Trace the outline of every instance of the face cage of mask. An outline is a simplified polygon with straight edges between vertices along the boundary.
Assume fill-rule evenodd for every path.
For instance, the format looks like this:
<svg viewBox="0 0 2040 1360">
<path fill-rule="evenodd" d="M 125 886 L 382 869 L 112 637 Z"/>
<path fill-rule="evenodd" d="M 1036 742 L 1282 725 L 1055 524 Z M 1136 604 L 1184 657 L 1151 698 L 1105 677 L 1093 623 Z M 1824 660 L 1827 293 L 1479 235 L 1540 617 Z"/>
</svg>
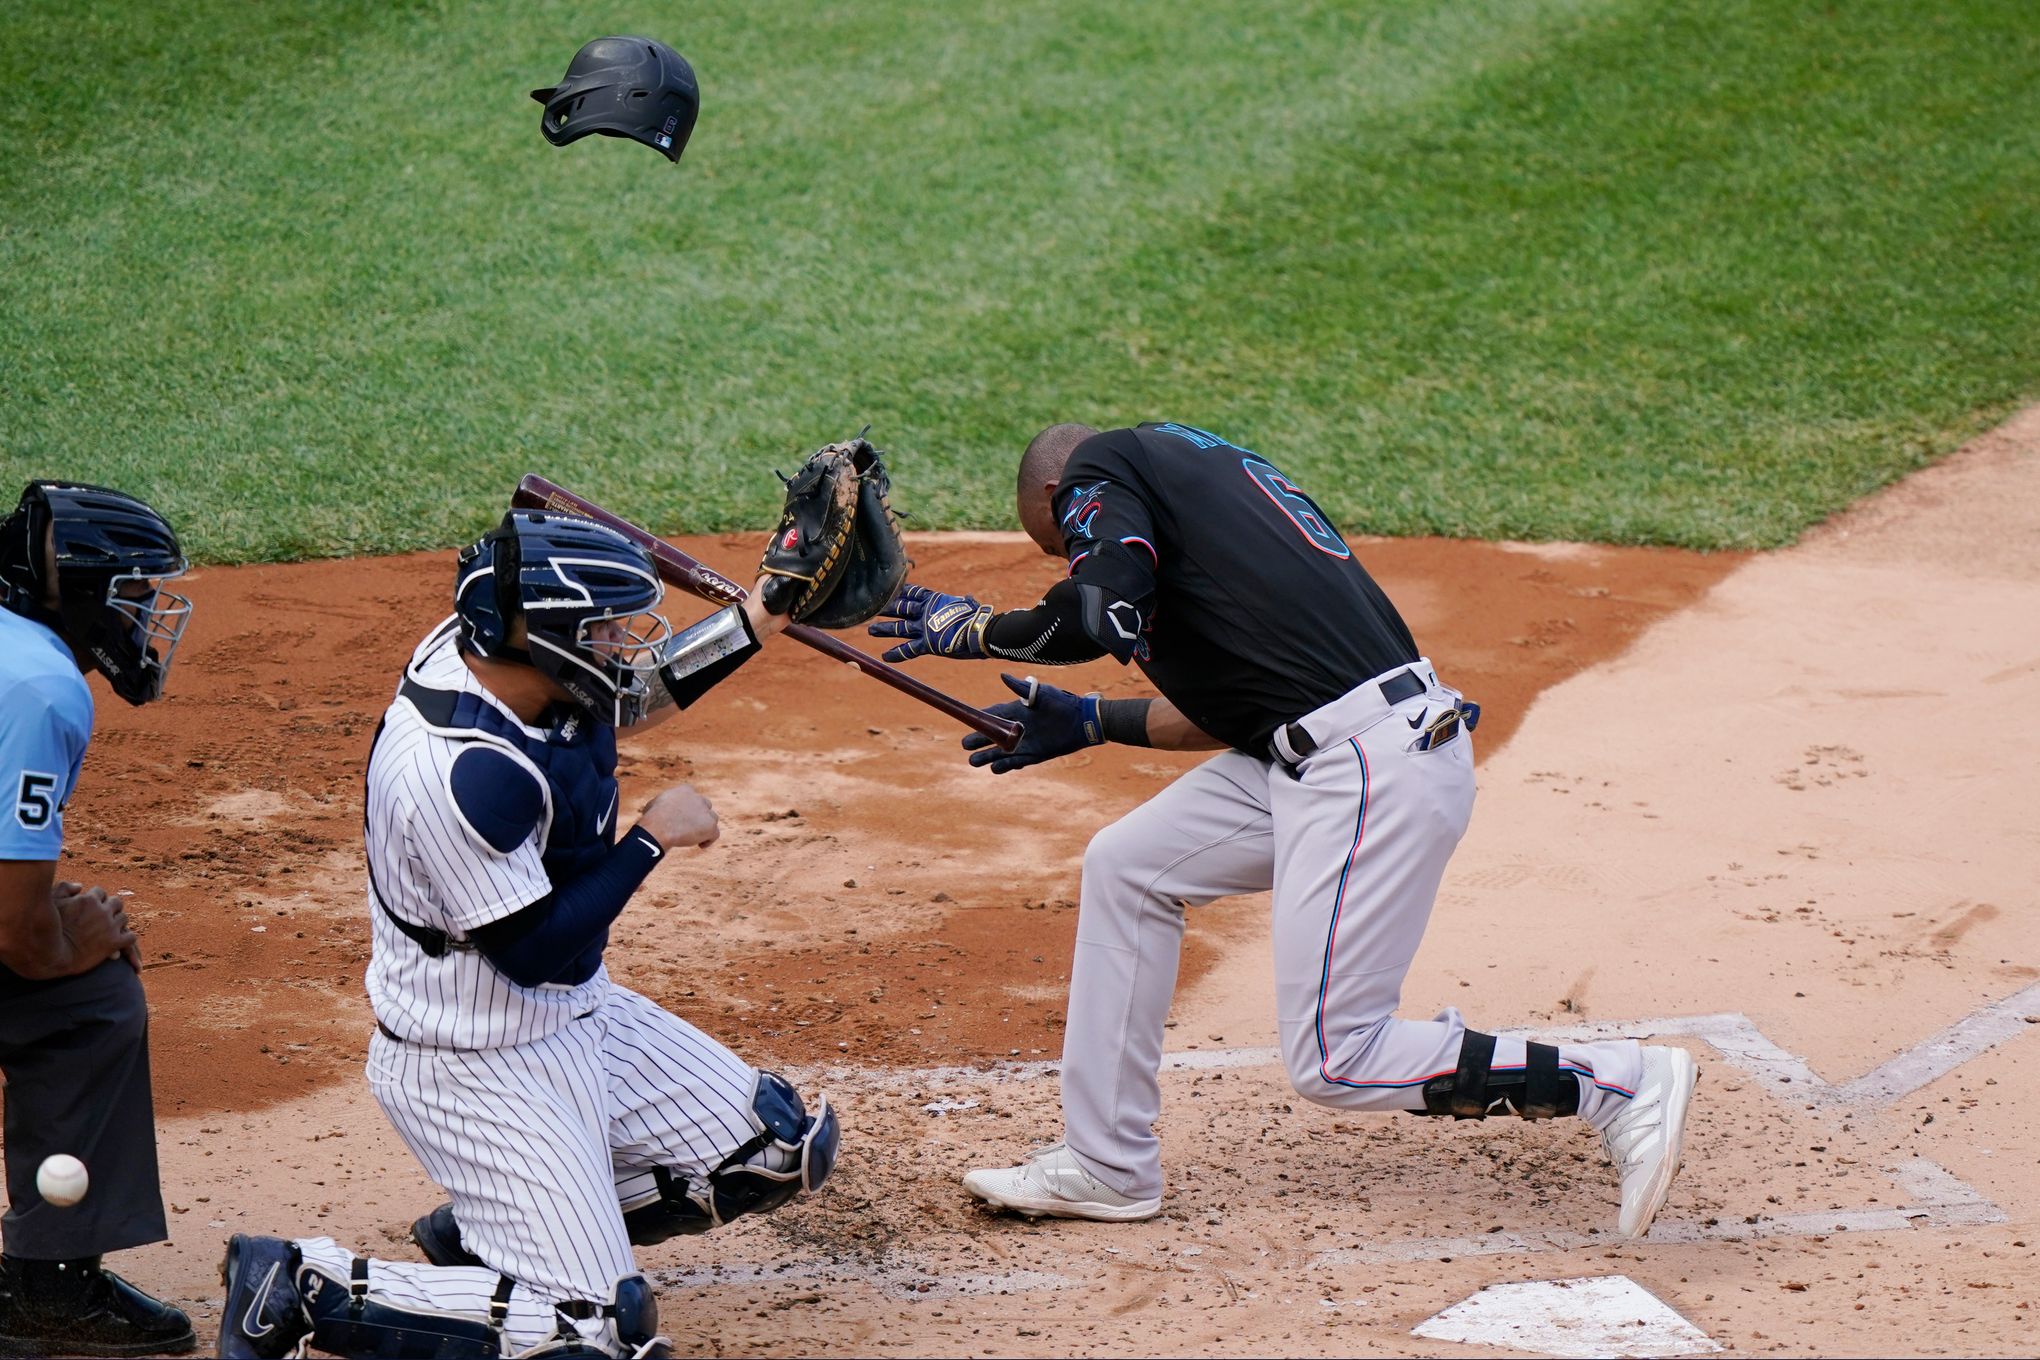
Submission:
<svg viewBox="0 0 2040 1360">
<path fill-rule="evenodd" d="M 527 610 L 528 644 L 535 658 L 541 651 L 554 659 L 554 666 L 542 667 L 599 720 L 617 727 L 629 727 L 645 718 L 655 705 L 654 678 L 675 631 L 664 616 L 652 611 L 600 614 L 583 620 L 568 646 L 531 627 L 533 611 Z M 616 624 L 610 636 L 596 637 L 593 631 L 601 624 Z"/>
<path fill-rule="evenodd" d="M 184 567 L 176 571 L 158 575 L 139 571 L 112 576 L 107 583 L 104 607 L 128 620 L 128 639 L 135 649 L 137 664 L 146 672 L 153 671 L 159 692 L 167 677 L 177 647 L 190 620 L 192 604 L 188 597 L 161 590 L 159 583 L 184 575 Z M 122 594 L 122 585 L 136 582 L 148 587 L 145 593 Z"/>
</svg>

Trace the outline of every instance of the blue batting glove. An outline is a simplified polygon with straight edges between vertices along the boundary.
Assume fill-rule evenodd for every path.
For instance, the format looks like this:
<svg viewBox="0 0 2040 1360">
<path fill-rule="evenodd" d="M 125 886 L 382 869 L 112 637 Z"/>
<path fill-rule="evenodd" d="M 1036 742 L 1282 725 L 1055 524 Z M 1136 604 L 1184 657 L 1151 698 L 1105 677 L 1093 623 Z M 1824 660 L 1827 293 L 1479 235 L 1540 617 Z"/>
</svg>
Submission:
<svg viewBox="0 0 2040 1360">
<path fill-rule="evenodd" d="M 908 639 L 884 652 L 882 660 L 895 663 L 930 654 L 956 659 L 986 659 L 985 632 L 994 611 L 970 595 L 945 594 L 920 585 L 905 584 L 881 612 L 886 621 L 869 623 L 867 632 L 874 637 Z"/>
<path fill-rule="evenodd" d="M 961 740 L 964 748 L 973 752 L 968 761 L 974 767 L 989 766 L 993 774 L 1002 774 L 1075 752 L 1104 742 L 1098 710 L 1100 694 L 1080 695 L 1041 683 L 1031 676 L 1021 679 L 1002 673 L 1003 682 L 1022 698 L 990 706 L 987 713 L 1023 723 L 1021 739 L 1012 751 L 1000 750 L 988 736 L 973 731 Z"/>
</svg>

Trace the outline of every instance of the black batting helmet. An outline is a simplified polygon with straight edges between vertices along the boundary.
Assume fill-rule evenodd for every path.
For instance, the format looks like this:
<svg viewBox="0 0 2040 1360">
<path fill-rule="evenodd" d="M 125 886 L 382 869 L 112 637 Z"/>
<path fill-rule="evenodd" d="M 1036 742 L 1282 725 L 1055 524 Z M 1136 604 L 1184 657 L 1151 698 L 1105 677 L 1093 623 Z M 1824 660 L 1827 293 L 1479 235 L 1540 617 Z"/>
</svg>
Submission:
<svg viewBox="0 0 2040 1360">
<path fill-rule="evenodd" d="M 187 568 L 175 534 L 162 516 L 140 499 L 116 490 L 82 483 L 49 480 L 30 482 L 13 514 L 0 524 L 0 599 L 10 608 L 51 625 L 104 676 L 117 695 L 137 706 L 160 696 L 177 644 L 190 617 L 190 600 L 158 588 L 160 581 L 182 575 Z M 55 562 L 56 614 L 44 616 L 42 602 L 50 591 L 44 544 L 48 544 Z"/>
<path fill-rule="evenodd" d="M 693 129 L 699 110 L 698 84 L 690 64 L 674 49 L 652 39 L 635 36 L 610 36 L 588 42 L 575 54 L 562 81 L 557 86 L 531 91 L 533 98 L 545 105 L 541 127 L 547 142 L 561 147 L 592 133 L 634 139 L 658 150 L 677 163 Z"/>
</svg>

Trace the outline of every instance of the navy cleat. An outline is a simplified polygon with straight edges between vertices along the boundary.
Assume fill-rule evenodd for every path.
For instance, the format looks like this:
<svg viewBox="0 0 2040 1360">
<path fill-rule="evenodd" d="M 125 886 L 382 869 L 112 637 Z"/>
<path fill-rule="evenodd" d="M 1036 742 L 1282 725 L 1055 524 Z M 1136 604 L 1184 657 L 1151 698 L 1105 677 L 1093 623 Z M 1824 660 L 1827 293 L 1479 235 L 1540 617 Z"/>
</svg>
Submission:
<svg viewBox="0 0 2040 1360">
<path fill-rule="evenodd" d="M 459 1226 L 454 1214 L 454 1207 L 449 1201 L 412 1223 L 411 1236 L 428 1261 L 435 1266 L 448 1267 L 484 1266 L 484 1262 L 464 1246 Z"/>
<path fill-rule="evenodd" d="M 295 1280 L 301 1259 L 294 1244 L 279 1238 L 234 1234 L 229 1241 L 220 1271 L 225 1293 L 216 1354 L 221 1357 L 248 1357 L 257 1360 L 277 1360 L 293 1353 L 312 1328 Z"/>
</svg>

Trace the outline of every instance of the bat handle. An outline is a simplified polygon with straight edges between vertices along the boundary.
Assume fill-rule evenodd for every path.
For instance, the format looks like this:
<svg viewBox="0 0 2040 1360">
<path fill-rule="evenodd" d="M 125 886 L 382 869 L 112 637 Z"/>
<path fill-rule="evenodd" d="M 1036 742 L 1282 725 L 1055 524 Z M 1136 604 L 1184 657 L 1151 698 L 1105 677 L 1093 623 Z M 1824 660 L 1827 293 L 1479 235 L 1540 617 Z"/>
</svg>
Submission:
<svg viewBox="0 0 2040 1360">
<path fill-rule="evenodd" d="M 934 708 L 993 741 L 1000 749 L 1010 751 L 1019 741 L 1022 729 L 1020 724 L 997 716 L 957 699 L 817 628 L 797 623 L 787 626 L 786 636 L 837 660 L 850 664 L 875 679 Z"/>
</svg>

